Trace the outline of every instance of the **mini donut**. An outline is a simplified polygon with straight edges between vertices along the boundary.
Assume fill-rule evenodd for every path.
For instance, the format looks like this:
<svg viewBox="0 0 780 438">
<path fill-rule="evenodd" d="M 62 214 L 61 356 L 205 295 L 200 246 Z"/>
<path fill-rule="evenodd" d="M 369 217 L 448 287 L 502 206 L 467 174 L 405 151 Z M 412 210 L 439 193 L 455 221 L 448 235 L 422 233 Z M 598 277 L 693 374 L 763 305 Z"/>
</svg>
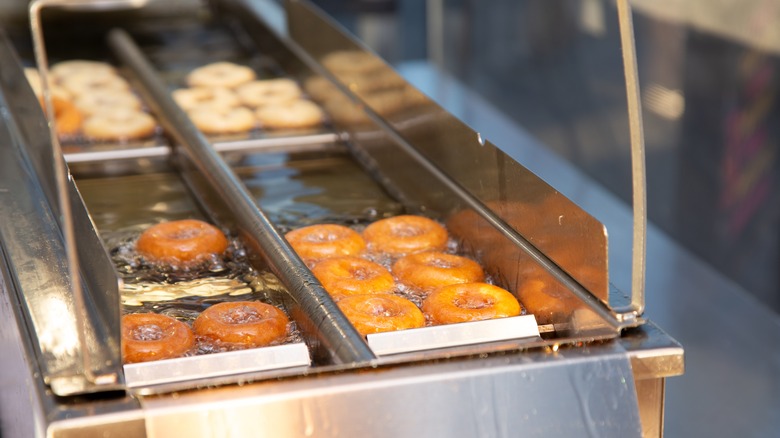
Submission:
<svg viewBox="0 0 780 438">
<path fill-rule="evenodd" d="M 284 236 L 299 256 L 304 260 L 313 261 L 340 256 L 358 255 L 366 249 L 366 243 L 359 233 L 347 227 L 334 224 L 321 224 L 300 228 L 289 232 Z"/>
<path fill-rule="evenodd" d="M 71 136 L 78 133 L 82 125 L 84 117 L 82 113 L 69 101 L 52 95 L 52 103 L 55 115 L 55 119 L 56 131 L 59 136 Z M 40 97 L 40 105 L 45 109 L 44 103 Z"/>
<path fill-rule="evenodd" d="M 188 74 L 186 78 L 187 84 L 191 87 L 207 87 L 234 88 L 250 81 L 254 80 L 256 76 L 254 71 L 248 67 L 229 62 L 216 62 L 195 69 Z"/>
<path fill-rule="evenodd" d="M 228 242 L 224 234 L 215 226 L 199 220 L 188 219 L 161 223 L 150 227 L 143 232 L 136 243 L 136 250 L 146 258 L 152 261 L 175 264 L 181 263 L 188 264 L 196 263 L 212 256 L 222 254 L 227 248 Z"/>
<path fill-rule="evenodd" d="M 478 263 L 468 258 L 434 251 L 428 251 L 404 256 L 393 264 L 392 271 L 401 283 L 412 288 L 425 292 L 447 285 L 462 283 L 472 283 L 484 281 L 484 271 Z"/>
<path fill-rule="evenodd" d="M 547 324 L 568 319 L 576 309 L 582 307 L 582 303 L 573 296 L 573 294 L 550 275 L 546 274 L 544 277 L 525 280 L 521 282 L 518 291 L 518 295 L 528 312 L 534 314 L 540 324 Z"/>
<path fill-rule="evenodd" d="M 192 330 L 184 323 L 173 318 L 161 314 L 149 313 L 137 313 L 123 316 L 121 321 L 122 343 L 122 355 L 124 363 L 133 363 L 160 360 L 182 356 L 193 348 L 195 340 Z"/>
<path fill-rule="evenodd" d="M 242 103 L 251 107 L 260 107 L 264 105 L 278 104 L 296 100 L 301 97 L 301 90 L 295 81 L 285 78 L 276 78 L 278 79 L 261 80 L 250 82 L 239 86 L 236 91 Z"/>
<path fill-rule="evenodd" d="M 329 100 L 341 94 L 339 90 L 331 81 L 324 77 L 320 76 L 314 76 L 307 79 L 304 83 L 304 87 L 309 96 L 313 99 L 321 103 Z"/>
<path fill-rule="evenodd" d="M 274 306 L 258 302 L 242 301 L 244 302 L 225 302 L 213 305 L 200 314 L 193 323 L 193 329 L 198 336 L 229 346 L 237 348 L 247 348 L 264 346 L 281 342 L 286 337 L 289 320 L 283 311 Z"/>
<path fill-rule="evenodd" d="M 254 115 L 251 110 L 243 107 L 229 108 L 207 107 L 198 107 L 188 112 L 189 117 L 199 130 L 206 134 L 218 135 L 221 134 L 230 134 L 246 132 L 252 130 L 256 124 L 256 120 Z"/>
<path fill-rule="evenodd" d="M 111 110 L 95 114 L 87 118 L 83 125 L 82 131 L 85 136 L 93 139 L 110 140 L 129 140 L 145 138 L 153 135 L 156 127 L 156 123 L 153 117 L 144 112 L 140 111 L 122 108 L 116 108 Z"/>
<path fill-rule="evenodd" d="M 412 253 L 431 250 L 442 251 L 447 245 L 448 235 L 444 227 L 432 220 L 421 216 L 407 215 L 401 215 L 377 221 L 369 225 L 363 232 L 363 236 L 371 250 L 375 252 L 386 253 L 394 257 Z"/>
<path fill-rule="evenodd" d="M 78 97 L 74 102 L 77 108 L 87 115 L 91 115 L 103 113 L 107 111 L 111 111 L 117 108 L 122 108 L 130 110 L 139 111 L 143 108 L 141 102 L 132 92 L 124 90 L 115 90 L 107 89 L 102 91 L 83 94 Z"/>
<path fill-rule="evenodd" d="M 428 319 L 434 324 L 446 324 L 508 317 L 520 315 L 522 309 L 516 298 L 509 292 L 499 287 L 485 283 L 465 283 L 445 286 L 434 291 L 423 301 L 422 309 Z"/>
<path fill-rule="evenodd" d="M 321 61 L 322 65 L 334 73 L 344 73 L 369 74 L 386 66 L 378 57 L 367 52 L 355 50 L 345 50 L 341 51 L 334 51 L 323 57 Z"/>
<path fill-rule="evenodd" d="M 67 76 L 61 80 L 61 86 L 74 97 L 78 97 L 86 94 L 95 93 L 100 93 L 107 90 L 130 91 L 129 83 L 124 79 L 118 76 L 110 75 L 95 75 L 88 73 L 78 73 Z"/>
<path fill-rule="evenodd" d="M 337 305 L 359 333 L 364 336 L 368 334 L 423 327 L 425 323 L 425 317 L 418 307 L 407 299 L 391 294 L 384 294 L 380 295 L 355 295 L 345 297 L 338 301 Z"/>
<path fill-rule="evenodd" d="M 181 108 L 188 111 L 203 107 L 223 109 L 234 108 L 240 105 L 240 101 L 233 91 L 226 88 L 215 88 L 198 87 L 194 88 L 186 88 L 173 91 L 172 97 Z"/>
<path fill-rule="evenodd" d="M 315 127 L 321 125 L 324 117 L 324 113 L 320 107 L 311 101 L 301 100 L 294 100 L 287 102 L 268 104 L 261 107 L 256 111 L 257 118 L 262 128 L 267 129 L 298 129 Z"/>
<path fill-rule="evenodd" d="M 78 60 L 65 61 L 60 62 L 52 66 L 51 71 L 52 76 L 56 81 L 61 81 L 70 76 L 82 74 L 88 74 L 94 76 L 117 76 L 116 69 L 108 63 L 96 61 Z"/>
<path fill-rule="evenodd" d="M 351 295 L 364 295 L 392 293 L 395 287 L 395 282 L 389 271 L 380 265 L 362 258 L 349 256 L 326 259 L 318 263 L 312 268 L 312 272 L 330 294 L 335 297 Z"/>
</svg>

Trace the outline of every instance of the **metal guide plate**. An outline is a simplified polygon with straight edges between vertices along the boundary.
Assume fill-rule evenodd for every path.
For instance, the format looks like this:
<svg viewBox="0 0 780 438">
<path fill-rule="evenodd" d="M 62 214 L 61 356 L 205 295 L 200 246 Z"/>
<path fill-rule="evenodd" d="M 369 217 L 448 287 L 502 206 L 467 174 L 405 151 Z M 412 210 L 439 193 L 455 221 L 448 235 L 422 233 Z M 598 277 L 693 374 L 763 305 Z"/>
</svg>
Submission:
<svg viewBox="0 0 780 438">
<path fill-rule="evenodd" d="M 428 327 L 372 334 L 367 335 L 368 343 L 373 352 L 379 356 L 475 344 L 489 342 L 528 338 L 539 339 L 539 331 L 534 315 L 523 315 L 521 316 Z"/>
<path fill-rule="evenodd" d="M 160 361 L 129 364 L 123 365 L 127 387 L 134 388 L 187 380 L 196 380 L 213 377 L 310 365 L 311 361 L 307 347 L 304 343 L 295 343 L 268 347 L 180 358 Z"/>
</svg>

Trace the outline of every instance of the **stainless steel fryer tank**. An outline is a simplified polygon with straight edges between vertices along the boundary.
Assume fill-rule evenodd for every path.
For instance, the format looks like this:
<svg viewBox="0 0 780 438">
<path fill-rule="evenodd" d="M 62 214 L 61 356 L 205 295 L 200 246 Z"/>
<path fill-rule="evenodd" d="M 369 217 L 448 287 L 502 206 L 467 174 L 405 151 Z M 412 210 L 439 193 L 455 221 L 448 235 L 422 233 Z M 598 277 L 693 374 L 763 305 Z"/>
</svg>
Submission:
<svg viewBox="0 0 780 438">
<path fill-rule="evenodd" d="M 405 436 L 413 433 L 434 436 L 508 436 L 521 432 L 535 436 L 661 436 L 665 378 L 682 373 L 682 347 L 647 320 L 624 325 L 611 309 L 623 303 L 622 293 L 607 285 L 604 227 L 491 145 L 479 141 L 477 135 L 403 82 L 383 96 L 403 93 L 408 111 L 388 111 L 361 79 L 346 81 L 321 61 L 340 49 L 366 53 L 306 3 L 290 2 L 284 12 L 264 2 L 216 1 L 202 25 L 219 24 L 247 54 L 260 53 L 273 61 L 273 68 L 302 82 L 324 79 L 336 92 L 334 100 L 351 111 L 344 119 L 333 113 L 326 131 L 239 139 L 201 139 L 158 90 L 172 74 L 162 56 L 143 41 L 155 31 L 127 24 L 128 33 L 113 33 L 108 43 L 166 129 L 165 143 L 96 150 L 69 150 L 67 157 L 76 182 L 71 188 L 87 293 L 87 347 L 61 335 L 80 331 L 70 299 L 60 225 L 50 179 L 44 118 L 31 91 L 25 88 L 18 58 L 7 38 L 2 40 L 2 74 L 2 209 L 2 332 L 3 367 L 0 426 L 7 436 L 224 436 L 264 435 L 275 436 Z M 325 218 L 368 222 L 373 215 L 421 211 L 444 222 L 459 239 L 463 250 L 485 263 L 495 279 L 527 301 L 518 291 L 526 276 L 542 276 L 555 290 L 547 293 L 555 306 L 535 308 L 541 337 L 443 348 L 377 357 L 348 324 L 316 282 L 301 288 L 291 276 L 306 274 L 282 240 L 259 236 L 256 227 L 269 217 L 276 231 L 312 219 L 312 210 L 302 209 L 290 220 L 290 211 L 263 198 L 267 191 L 257 180 L 273 165 L 284 170 L 330 160 L 347 160 L 363 181 L 387 198 L 354 214 L 355 204 L 315 205 Z M 132 178 L 152 178 L 162 172 L 180 187 L 172 202 L 187 203 L 186 212 L 208 217 L 233 233 L 246 247 L 254 269 L 275 271 L 281 285 L 275 297 L 300 326 L 311 363 L 275 369 L 251 368 L 213 375 L 195 373 L 183 379 L 129 385 L 118 358 L 119 284 L 98 235 L 110 226 L 100 212 L 117 212 L 106 193 L 108 180 L 138 197 Z M 550 215 L 566 212 L 566 227 L 543 227 Z M 213 144 L 223 157 L 204 154 L 197 142 Z M 240 195 L 248 192 L 255 210 L 242 208 Z M 338 178 L 324 177 L 320 186 L 338 185 Z M 445 151 L 455 143 L 463 153 L 455 156 Z M 84 351 L 96 360 L 84 362 Z M 535 214 L 537 221 L 521 220 Z"/>
</svg>

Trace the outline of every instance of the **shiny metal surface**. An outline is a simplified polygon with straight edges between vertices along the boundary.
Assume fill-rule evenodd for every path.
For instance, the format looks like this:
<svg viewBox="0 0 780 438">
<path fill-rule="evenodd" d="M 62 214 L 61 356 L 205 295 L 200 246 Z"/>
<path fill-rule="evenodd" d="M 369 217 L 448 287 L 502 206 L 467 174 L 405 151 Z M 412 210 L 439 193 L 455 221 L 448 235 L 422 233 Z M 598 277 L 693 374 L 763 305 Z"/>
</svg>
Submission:
<svg viewBox="0 0 780 438">
<path fill-rule="evenodd" d="M 492 356 L 478 361 L 468 360 L 379 368 L 376 372 L 354 373 L 331 373 L 280 382 L 271 381 L 243 386 L 177 394 L 176 399 L 168 395 L 142 397 L 140 401 L 147 414 L 147 428 L 151 436 L 178 434 L 194 437 L 214 436 L 229 431 L 237 436 L 264 433 L 273 436 L 301 437 L 306 436 L 331 437 L 358 436 L 392 437 L 403 436 L 451 437 L 456 436 L 516 436 L 519 430 L 526 436 L 563 436 L 638 437 L 642 433 L 629 362 L 616 345 L 604 345 L 586 350 L 560 349 L 558 353 L 530 352 L 524 355 Z"/>
<path fill-rule="evenodd" d="M 307 346 L 303 342 L 255 349 L 243 350 L 219 353 L 219 357 L 208 355 L 195 356 L 173 359 L 162 362 L 144 362 L 124 365 L 125 380 L 129 388 L 144 387 L 181 381 L 204 380 L 222 376 L 295 367 L 307 367 L 311 362 Z"/>
<path fill-rule="evenodd" d="M 529 338 L 534 341 L 539 340 L 539 330 L 532 314 L 522 316 L 439 326 L 426 327 L 417 329 L 371 334 L 367 335 L 367 341 L 373 352 L 379 356 L 459 346 L 517 339 Z"/>
<path fill-rule="evenodd" d="M 292 1 L 287 3 L 290 37 L 321 63 L 354 100 L 333 97 L 325 102 L 325 108 L 335 110 L 334 120 L 350 132 L 366 131 L 366 117 L 358 115 L 365 108 L 384 121 L 401 141 L 394 142 L 411 144 L 412 151 L 431 163 L 449 178 L 461 185 L 470 195 L 494 212 L 498 218 L 514 229 L 530 244 L 552 260 L 553 265 L 534 254 L 527 263 L 541 264 L 553 271 L 558 271 L 556 264 L 601 300 L 607 301 L 607 249 L 604 229 L 598 222 L 564 198 L 518 163 L 507 159 L 501 151 L 457 119 L 451 117 L 413 87 L 398 85 L 400 77 L 380 59 L 340 31 L 306 2 Z M 356 57 L 370 69 L 370 74 L 362 75 L 334 61 L 334 57 L 346 54 Z M 554 210 L 541 213 L 537 204 L 545 199 L 556 205 Z M 518 210 L 524 219 L 516 220 Z M 571 216 L 578 219 L 567 221 Z"/>
<path fill-rule="evenodd" d="M 630 3 L 626 0 L 618 0 L 617 5 L 626 88 L 630 136 L 631 160 L 632 164 L 633 228 L 631 307 L 623 309 L 617 309 L 624 318 L 629 316 L 636 317 L 643 315 L 645 305 L 645 276 L 646 266 L 647 190 L 645 166 L 644 130 L 643 125 L 636 53 L 636 49 Z"/>
<path fill-rule="evenodd" d="M 36 335 L 41 353 L 39 357 L 44 378 L 56 394 L 63 395 L 120 387 L 119 343 L 118 282 L 109 259 L 95 231 L 72 180 L 59 188 L 51 170 L 55 162 L 40 106 L 27 83 L 9 42 L 0 34 L 0 54 L 4 67 L 0 75 L 0 89 L 4 110 L 2 122 L 2 165 L 4 169 L 1 175 L 4 201 L 0 208 L 7 217 L 16 219 L 2 221 L 2 243 L 9 260 L 23 260 L 13 271 L 14 280 L 24 294 L 22 298 L 29 316 L 30 331 Z M 67 213 L 82 238 L 78 251 L 73 247 L 69 252 L 64 240 L 61 217 Z M 90 267 L 95 271 L 87 273 L 68 262 L 69 256 Z M 79 283 L 90 304 L 79 300 L 80 294 L 73 292 L 73 283 Z M 62 203 L 57 200 L 64 193 L 65 197 Z"/>
<path fill-rule="evenodd" d="M 225 142 L 217 142 L 212 145 L 217 152 L 225 153 L 230 152 L 264 152 L 284 150 L 294 152 L 308 150 L 319 150 L 329 148 L 341 148 L 334 144 L 339 138 L 338 134 L 330 133 L 313 135 L 256 139 Z M 84 151 L 67 153 L 63 154 L 67 163 L 95 163 L 108 161 L 135 160 L 145 158 L 153 158 L 168 157 L 171 153 L 171 148 L 165 145 L 160 146 L 99 151 Z"/>
<path fill-rule="evenodd" d="M 374 356 L 363 340 L 344 316 L 326 292 L 285 240 L 280 236 L 266 216 L 258 207 L 239 180 L 183 111 L 177 106 L 152 68 L 127 33 L 117 29 L 110 34 L 109 42 L 120 60 L 130 68 L 138 81 L 140 89 L 165 128 L 186 151 L 187 155 L 215 191 L 219 193 L 236 218 L 236 222 L 251 251 L 265 262 L 272 272 L 281 280 L 302 310 L 300 317 L 301 330 L 313 339 L 318 339 L 325 347 L 318 352 L 330 357 L 332 361 L 347 363 L 370 361 Z"/>
</svg>

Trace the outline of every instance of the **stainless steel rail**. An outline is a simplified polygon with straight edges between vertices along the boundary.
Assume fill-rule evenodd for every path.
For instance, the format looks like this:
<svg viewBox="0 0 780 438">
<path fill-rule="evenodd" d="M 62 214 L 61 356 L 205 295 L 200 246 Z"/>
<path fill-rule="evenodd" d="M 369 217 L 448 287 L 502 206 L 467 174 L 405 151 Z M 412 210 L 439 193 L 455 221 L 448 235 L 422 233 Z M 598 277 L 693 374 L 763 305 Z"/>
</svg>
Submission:
<svg viewBox="0 0 780 438">
<path fill-rule="evenodd" d="M 278 276 L 302 310 L 307 322 L 300 330 L 323 343 L 322 353 L 329 355 L 335 363 L 363 363 L 375 359 L 374 355 L 313 275 L 289 245 L 279 234 L 240 181 L 211 145 L 174 101 L 150 64 L 128 34 L 122 30 L 114 30 L 108 35 L 109 44 L 121 61 L 128 66 L 138 83 L 140 92 L 145 96 L 152 110 L 159 118 L 164 128 L 185 151 L 187 156 L 230 208 L 235 216 L 241 233 L 253 251 L 262 258 L 274 274 Z"/>
</svg>

